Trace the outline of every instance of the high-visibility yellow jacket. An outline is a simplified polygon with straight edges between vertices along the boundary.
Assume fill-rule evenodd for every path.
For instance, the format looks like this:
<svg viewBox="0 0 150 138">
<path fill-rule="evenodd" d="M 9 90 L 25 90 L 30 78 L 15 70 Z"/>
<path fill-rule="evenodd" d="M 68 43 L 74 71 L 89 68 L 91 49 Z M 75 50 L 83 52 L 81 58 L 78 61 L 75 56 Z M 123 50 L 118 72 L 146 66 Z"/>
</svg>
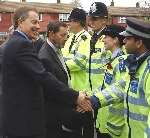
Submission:
<svg viewBox="0 0 150 138">
<path fill-rule="evenodd" d="M 92 53 L 91 58 L 91 60 L 89 57 L 89 64 L 87 64 L 87 76 L 89 79 L 89 84 L 88 82 L 89 87 L 88 87 L 90 92 L 91 88 L 90 84 L 91 86 L 92 84 L 92 90 L 93 90 L 98 87 L 102 85 L 104 77 L 106 66 L 106 65 L 109 61 L 111 59 L 111 55 L 110 51 L 107 51 L 105 50 L 103 40 L 104 36 L 101 36 L 98 40 L 95 45 L 95 51 Z M 104 114 L 108 112 L 108 107 L 105 107 L 98 110 L 98 112 L 96 122 L 96 128 L 98 128 L 99 129 L 101 133 L 107 133 L 106 127 L 105 127 L 107 119 L 107 114 Z M 91 94 L 93 93 L 88 93 Z"/>
<path fill-rule="evenodd" d="M 88 79 L 86 75 L 86 65 L 88 62 L 89 55 L 90 51 L 90 47 L 89 45 L 91 36 L 90 35 L 86 30 L 83 30 L 76 34 L 75 33 L 75 38 L 73 44 L 72 42 L 74 35 L 74 34 L 71 35 L 67 41 L 63 49 L 62 50 L 63 55 L 66 63 L 70 71 L 71 79 L 71 87 L 76 90 L 86 90 L 87 88 Z M 70 47 L 71 45 L 71 49 Z"/>
<path fill-rule="evenodd" d="M 111 57 L 111 53 L 110 51 L 106 51 L 104 47 L 104 43 L 103 40 L 104 36 L 101 36 L 98 40 L 95 45 L 95 52 L 92 53 L 91 57 L 91 61 L 88 61 L 89 63 L 86 68 L 87 68 L 87 74 L 88 78 L 90 74 L 90 76 L 92 88 L 93 89 L 94 89 L 100 86 L 103 82 L 104 75 L 106 67 L 106 64 L 110 61 Z M 90 67 L 90 72 L 89 70 Z"/>
<path fill-rule="evenodd" d="M 127 126 L 125 122 L 124 113 L 124 106 L 122 101 L 121 103 L 113 104 L 109 105 L 108 117 L 107 120 L 106 127 L 108 131 L 113 138 L 128 138 L 127 131 Z M 122 49 L 118 49 L 115 57 L 112 58 L 110 63 L 107 66 L 107 70 L 106 68 L 105 74 L 103 88 L 104 89 L 108 87 L 114 83 L 119 79 L 116 73 L 117 71 L 117 67 L 116 69 L 118 62 L 119 64 L 119 60 L 123 58 L 122 56 L 124 53 Z"/>
<path fill-rule="evenodd" d="M 150 72 L 149 74 L 150 68 L 150 56 L 146 58 L 146 59 L 140 66 L 136 72 L 135 77 L 134 79 L 130 81 L 130 77 L 128 73 L 128 68 L 124 65 L 124 61 L 120 61 L 120 63 L 118 66 L 119 69 L 116 73 L 120 76 L 120 78 L 118 82 L 114 83 L 109 87 L 108 87 L 102 91 L 95 90 L 96 94 L 91 98 L 92 102 L 93 103 L 97 103 L 92 105 L 94 105 L 94 107 L 102 106 L 101 107 L 108 105 L 112 103 L 124 102 L 124 113 L 129 130 L 130 135 L 131 133 L 131 138 L 142 138 L 146 137 L 149 138 L 150 136 L 149 130 L 150 130 L 149 126 L 150 110 Z M 93 102 L 95 100 L 99 99 L 100 105 L 96 102 Z M 126 73 L 122 73 L 120 70 L 127 70 Z"/>
</svg>

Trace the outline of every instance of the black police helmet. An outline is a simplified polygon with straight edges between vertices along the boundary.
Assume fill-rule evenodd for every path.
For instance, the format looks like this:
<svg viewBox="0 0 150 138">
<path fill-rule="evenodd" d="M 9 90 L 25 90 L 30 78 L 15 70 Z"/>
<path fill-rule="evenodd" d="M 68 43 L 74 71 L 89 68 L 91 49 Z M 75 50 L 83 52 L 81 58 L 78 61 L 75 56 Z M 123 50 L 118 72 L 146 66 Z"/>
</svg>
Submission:
<svg viewBox="0 0 150 138">
<path fill-rule="evenodd" d="M 107 7 L 104 3 L 100 2 L 95 2 L 91 5 L 90 10 L 88 15 L 90 16 L 97 17 L 102 17 L 107 18 L 108 16 L 108 12 Z"/>
<path fill-rule="evenodd" d="M 83 9 L 75 8 L 71 11 L 71 13 L 68 19 L 69 20 L 74 20 L 81 21 L 85 22 L 86 20 L 86 13 Z"/>
</svg>

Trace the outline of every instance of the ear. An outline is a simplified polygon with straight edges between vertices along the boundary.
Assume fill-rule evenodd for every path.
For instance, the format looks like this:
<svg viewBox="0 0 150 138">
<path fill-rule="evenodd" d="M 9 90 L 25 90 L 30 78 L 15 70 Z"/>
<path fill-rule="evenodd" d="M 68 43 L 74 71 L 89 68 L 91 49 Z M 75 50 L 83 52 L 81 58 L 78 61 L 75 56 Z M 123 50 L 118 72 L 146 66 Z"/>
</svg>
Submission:
<svg viewBox="0 0 150 138">
<path fill-rule="evenodd" d="M 105 25 L 108 24 L 108 21 L 105 17 L 103 20 L 103 24 Z"/>
<path fill-rule="evenodd" d="M 119 42 L 118 37 L 114 37 L 113 40 L 116 42 L 114 43 L 118 43 Z"/>
<path fill-rule="evenodd" d="M 18 22 L 18 26 L 20 26 L 22 22 L 22 21 L 23 20 L 19 19 L 16 21 Z"/>
<path fill-rule="evenodd" d="M 54 33 L 55 34 L 53 31 L 49 31 L 48 37 L 54 37 Z"/>
<path fill-rule="evenodd" d="M 142 40 L 137 40 L 136 42 L 137 48 L 140 48 L 143 44 Z"/>
</svg>

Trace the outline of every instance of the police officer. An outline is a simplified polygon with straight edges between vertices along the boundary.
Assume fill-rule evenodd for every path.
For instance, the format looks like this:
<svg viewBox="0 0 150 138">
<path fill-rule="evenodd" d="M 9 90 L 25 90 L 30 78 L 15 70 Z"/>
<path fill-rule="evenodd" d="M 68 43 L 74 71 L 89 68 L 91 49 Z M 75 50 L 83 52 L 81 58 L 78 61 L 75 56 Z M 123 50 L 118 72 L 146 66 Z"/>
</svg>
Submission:
<svg viewBox="0 0 150 138">
<path fill-rule="evenodd" d="M 84 29 L 86 24 L 86 12 L 82 9 L 77 8 L 73 9 L 69 17 L 69 29 L 70 33 L 72 33 L 68 39 L 64 47 L 64 49 L 62 49 L 63 55 L 66 61 L 66 63 L 69 69 L 71 77 L 71 87 L 76 90 L 84 90 L 87 88 L 86 67 L 86 66 L 90 51 L 89 45 L 90 39 L 91 37 L 89 33 Z"/>
<path fill-rule="evenodd" d="M 93 103 L 93 107 L 97 108 L 98 107 L 102 107 L 111 103 L 116 103 L 121 101 L 122 99 L 124 102 L 124 112 L 129 132 L 128 133 L 128 138 L 149 138 L 150 136 L 150 122 L 149 124 L 150 118 L 150 84 L 149 86 L 150 81 L 150 77 L 149 73 L 150 69 L 150 48 L 149 44 L 150 40 L 150 23 L 145 22 L 141 20 L 134 18 L 127 18 L 127 26 L 126 31 L 122 32 L 121 35 L 125 36 L 125 47 L 127 51 L 127 53 L 132 54 L 128 56 L 126 61 L 121 60 L 119 63 L 118 68 L 118 72 L 117 70 L 116 74 L 121 77 L 119 81 L 114 83 L 108 88 L 107 88 L 100 92 L 95 94 L 96 95 L 92 96 L 91 101 Z M 125 72 L 127 73 L 122 73 Z"/>
<path fill-rule="evenodd" d="M 65 61 L 68 67 L 70 72 L 71 80 L 70 86 L 74 89 L 76 90 L 83 91 L 87 89 L 88 84 L 88 80 L 86 76 L 86 65 L 88 62 L 89 55 L 90 51 L 90 47 L 89 46 L 91 35 L 84 29 L 86 25 L 86 13 L 83 9 L 75 8 L 71 11 L 71 13 L 69 17 L 69 30 L 71 35 L 70 36 L 65 44 L 64 49 L 62 49 L 63 55 L 65 59 Z M 82 122 L 82 137 L 87 138 L 93 138 L 94 127 L 93 122 L 93 117 L 91 112 L 83 114 L 78 113 L 81 119 L 80 118 L 80 123 Z M 77 119 L 73 119 L 73 122 L 71 122 L 71 125 L 80 127 L 81 125 L 77 125 L 79 122 Z M 70 125 L 65 125 L 69 127 L 70 129 Z M 80 128 L 77 129 L 80 131 Z M 74 116 L 73 113 L 72 116 Z"/>
<path fill-rule="evenodd" d="M 93 35 L 90 42 L 90 53 L 89 64 L 87 64 L 87 69 L 88 67 L 87 74 L 87 75 L 89 79 L 90 90 L 93 90 L 98 87 L 102 85 L 106 67 L 106 65 L 109 61 L 111 57 L 111 53 L 110 52 L 105 50 L 103 40 L 104 36 L 103 34 L 106 27 L 107 22 L 108 18 L 108 12 L 107 8 L 105 4 L 100 2 L 95 2 L 91 5 L 90 10 L 88 15 L 89 20 L 89 24 L 93 31 Z M 99 137 L 104 138 L 110 137 L 109 135 L 108 137 L 107 131 L 105 127 L 106 123 L 108 109 L 109 108 L 105 107 L 96 112 L 95 113 L 96 126 L 98 135 L 96 136 L 99 138 Z"/>
<path fill-rule="evenodd" d="M 103 82 L 102 89 L 106 89 L 105 88 L 110 86 L 113 83 L 118 80 L 118 78 L 116 74 L 116 65 L 118 64 L 119 60 L 126 56 L 125 55 L 124 49 L 122 48 L 123 46 L 123 41 L 124 37 L 122 35 L 118 34 L 126 29 L 122 26 L 116 25 L 112 24 L 114 25 L 107 26 L 107 27 L 104 32 L 105 35 L 104 40 L 105 49 L 111 51 L 112 55 L 110 62 L 107 65 L 107 69 L 105 70 L 105 74 Z M 106 125 L 107 129 L 113 138 L 127 138 L 127 129 L 123 112 L 124 111 L 124 107 L 123 102 L 121 103 L 116 104 L 118 105 L 113 105 L 113 104 L 109 106 L 108 116 Z M 125 56 L 122 56 L 123 55 Z"/>
</svg>

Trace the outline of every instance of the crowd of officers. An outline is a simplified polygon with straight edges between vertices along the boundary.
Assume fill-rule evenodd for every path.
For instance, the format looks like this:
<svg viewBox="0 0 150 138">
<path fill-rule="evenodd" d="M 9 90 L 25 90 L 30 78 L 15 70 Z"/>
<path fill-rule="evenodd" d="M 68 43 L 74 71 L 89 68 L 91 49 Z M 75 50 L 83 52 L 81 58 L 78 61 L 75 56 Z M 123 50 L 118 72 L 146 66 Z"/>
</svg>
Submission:
<svg viewBox="0 0 150 138">
<path fill-rule="evenodd" d="M 71 134 L 67 135 L 63 138 L 138 138 L 150 138 L 150 78 L 149 74 L 150 70 L 150 24 L 141 20 L 133 18 L 127 18 L 127 27 L 116 25 L 107 25 L 108 21 L 108 11 L 106 5 L 100 2 L 94 2 L 91 6 L 88 15 L 88 25 L 92 30 L 90 33 L 86 27 L 87 19 L 86 13 L 83 9 L 77 8 L 73 9 L 69 17 L 69 36 L 64 46 L 61 50 L 65 63 L 66 66 L 69 72 L 67 75 L 68 79 L 66 83 L 74 90 L 86 92 L 87 100 L 90 100 L 93 110 L 90 112 L 85 112 L 81 110 L 70 113 L 71 116 L 73 116 L 70 120 L 71 122 L 66 121 L 67 123 L 63 125 L 63 130 Z M 48 137 L 51 138 L 59 138 L 62 136 L 58 136 Z M 57 133 L 57 131 L 51 127 L 53 133 Z M 48 29 L 49 28 L 54 24 L 49 24 Z M 64 112 L 61 108 L 60 112 Z M 72 114 L 76 114 L 75 118 Z"/>
<path fill-rule="evenodd" d="M 150 36 L 150 24 L 138 20 L 133 18 L 127 18 L 127 29 L 118 25 L 111 25 L 107 26 L 108 16 L 108 12 L 106 6 L 100 2 L 96 2 L 91 5 L 88 15 L 88 22 L 93 32 L 92 37 L 84 28 L 86 20 L 85 13 L 82 9 L 73 9 L 69 18 L 70 31 L 73 32 L 70 36 L 62 50 L 67 65 L 71 75 L 71 87 L 76 90 L 86 91 L 91 97 L 91 101 L 94 109 L 94 120 L 98 138 L 146 138 L 150 137 L 150 91 L 148 83 L 149 83 L 150 59 L 149 54 L 150 46 L 149 48 Z"/>
</svg>

